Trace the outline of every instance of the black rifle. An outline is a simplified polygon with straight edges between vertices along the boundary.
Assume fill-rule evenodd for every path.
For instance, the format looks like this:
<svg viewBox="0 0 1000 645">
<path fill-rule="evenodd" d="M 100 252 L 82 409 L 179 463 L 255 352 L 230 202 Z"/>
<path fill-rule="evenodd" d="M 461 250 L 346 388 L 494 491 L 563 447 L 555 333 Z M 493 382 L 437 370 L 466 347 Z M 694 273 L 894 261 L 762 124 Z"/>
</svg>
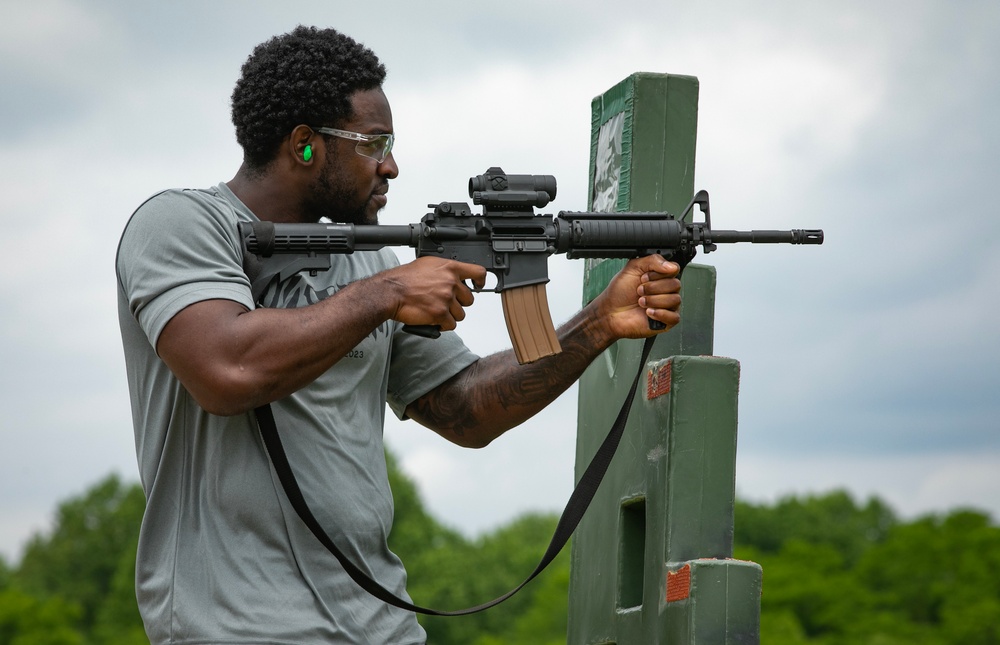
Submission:
<svg viewBox="0 0 1000 645">
<path fill-rule="evenodd" d="M 700 245 L 704 253 L 713 252 L 719 244 L 743 242 L 758 243 L 823 244 L 823 230 L 764 230 L 746 231 L 712 230 L 708 192 L 699 191 L 680 218 L 665 212 L 602 213 L 561 211 L 557 216 L 535 214 L 534 209 L 546 206 L 556 196 L 556 179 L 549 175 L 506 175 L 501 168 L 493 168 L 469 180 L 469 194 L 475 204 L 483 207 L 482 215 L 473 213 L 467 203 L 441 202 L 417 224 L 389 225 L 239 223 L 255 302 L 259 301 L 268 285 L 302 271 L 325 271 L 331 267 L 331 255 L 396 246 L 412 246 L 417 257 L 434 256 L 479 265 L 496 276 L 496 284 L 490 290 L 501 293 L 507 326 L 519 362 L 530 362 L 561 351 L 549 313 L 544 285 L 548 282 L 548 256 L 562 252 L 569 258 L 635 258 L 657 253 L 683 267 L 694 258 Z M 406 331 L 434 337 L 440 332 L 435 326 L 406 326 Z M 704 222 L 684 221 L 696 203 L 704 214 Z"/>
</svg>

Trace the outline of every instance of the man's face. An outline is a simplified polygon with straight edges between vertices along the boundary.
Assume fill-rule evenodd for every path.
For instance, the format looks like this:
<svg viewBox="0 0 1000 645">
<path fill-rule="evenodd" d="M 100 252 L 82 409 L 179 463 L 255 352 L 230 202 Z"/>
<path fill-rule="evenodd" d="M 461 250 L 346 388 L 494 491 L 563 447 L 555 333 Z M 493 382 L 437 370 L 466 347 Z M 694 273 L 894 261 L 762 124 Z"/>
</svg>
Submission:
<svg viewBox="0 0 1000 645">
<path fill-rule="evenodd" d="M 398 168 L 391 153 L 380 163 L 355 151 L 357 141 L 325 135 L 326 155 L 324 166 L 310 189 L 306 204 L 310 220 L 317 221 L 323 215 L 336 222 L 358 224 L 377 224 L 379 211 L 387 204 L 388 180 L 398 176 Z M 381 89 L 357 91 L 351 98 L 353 115 L 347 122 L 334 126 L 340 129 L 363 134 L 381 134 L 393 132 L 391 111 L 387 100 Z"/>
</svg>

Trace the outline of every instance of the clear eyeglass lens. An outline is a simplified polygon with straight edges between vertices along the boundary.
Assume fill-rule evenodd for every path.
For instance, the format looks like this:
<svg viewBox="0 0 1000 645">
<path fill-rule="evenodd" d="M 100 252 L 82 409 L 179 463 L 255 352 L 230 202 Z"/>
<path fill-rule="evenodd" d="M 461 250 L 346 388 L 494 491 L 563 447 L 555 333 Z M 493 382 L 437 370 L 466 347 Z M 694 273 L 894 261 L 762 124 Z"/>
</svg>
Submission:
<svg viewBox="0 0 1000 645">
<path fill-rule="evenodd" d="M 366 141 L 359 141 L 356 148 L 359 153 L 377 160 L 382 160 L 387 142 L 385 137 L 379 137 Z"/>
<path fill-rule="evenodd" d="M 391 151 L 392 143 L 392 135 L 384 134 L 367 141 L 360 141 L 357 146 L 358 152 L 374 159 L 381 163 L 388 155 Z"/>
<path fill-rule="evenodd" d="M 394 134 L 368 135 L 318 126 L 317 131 L 329 135 L 351 139 L 357 142 L 355 149 L 358 154 L 374 159 L 381 164 L 391 152 L 394 140 Z"/>
</svg>

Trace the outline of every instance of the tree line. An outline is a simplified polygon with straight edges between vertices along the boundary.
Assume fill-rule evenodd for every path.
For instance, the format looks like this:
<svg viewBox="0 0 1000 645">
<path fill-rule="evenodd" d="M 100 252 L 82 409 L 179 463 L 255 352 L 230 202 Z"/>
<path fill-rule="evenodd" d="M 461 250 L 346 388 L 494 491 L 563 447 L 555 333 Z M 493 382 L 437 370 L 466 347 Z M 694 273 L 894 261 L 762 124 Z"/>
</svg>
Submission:
<svg viewBox="0 0 1000 645">
<path fill-rule="evenodd" d="M 761 642 L 770 645 L 1000 645 L 1000 528 L 982 511 L 960 510 L 903 521 L 878 498 L 859 502 L 842 490 L 821 495 L 790 497 L 769 505 L 738 501 L 736 507 L 736 557 L 761 563 L 765 574 L 761 604 Z M 134 595 L 135 554 L 144 497 L 140 487 L 112 475 L 58 506 L 52 531 L 31 537 L 17 564 L 0 561 L 0 645 L 134 645 L 146 642 Z M 456 609 L 494 598 L 517 584 L 533 569 L 550 538 L 558 517 L 550 514 L 528 514 L 473 540 L 442 524 L 427 512 L 412 481 L 400 472 L 390 454 L 390 479 L 396 502 L 396 519 L 389 544 L 408 566 L 410 594 L 418 604 Z M 420 618 L 434 645 L 565 644 L 570 555 L 566 549 L 542 575 L 509 601 L 484 613 L 458 618 Z"/>
</svg>

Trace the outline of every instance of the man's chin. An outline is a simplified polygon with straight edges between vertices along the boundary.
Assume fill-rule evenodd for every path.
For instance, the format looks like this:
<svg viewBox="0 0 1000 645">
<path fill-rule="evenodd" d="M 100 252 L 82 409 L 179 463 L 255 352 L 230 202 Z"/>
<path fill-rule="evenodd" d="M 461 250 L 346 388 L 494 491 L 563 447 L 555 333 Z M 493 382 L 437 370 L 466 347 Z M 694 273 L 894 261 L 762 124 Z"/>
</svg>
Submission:
<svg viewBox="0 0 1000 645">
<path fill-rule="evenodd" d="M 371 212 L 366 212 L 363 216 L 358 219 L 361 220 L 357 223 L 364 225 L 379 225 L 379 211 L 375 210 L 377 211 Z"/>
<path fill-rule="evenodd" d="M 375 225 L 379 224 L 379 215 L 386 204 L 386 200 L 384 198 L 380 200 L 373 199 L 369 201 L 365 210 L 362 215 L 363 223 L 370 225 Z"/>
</svg>

